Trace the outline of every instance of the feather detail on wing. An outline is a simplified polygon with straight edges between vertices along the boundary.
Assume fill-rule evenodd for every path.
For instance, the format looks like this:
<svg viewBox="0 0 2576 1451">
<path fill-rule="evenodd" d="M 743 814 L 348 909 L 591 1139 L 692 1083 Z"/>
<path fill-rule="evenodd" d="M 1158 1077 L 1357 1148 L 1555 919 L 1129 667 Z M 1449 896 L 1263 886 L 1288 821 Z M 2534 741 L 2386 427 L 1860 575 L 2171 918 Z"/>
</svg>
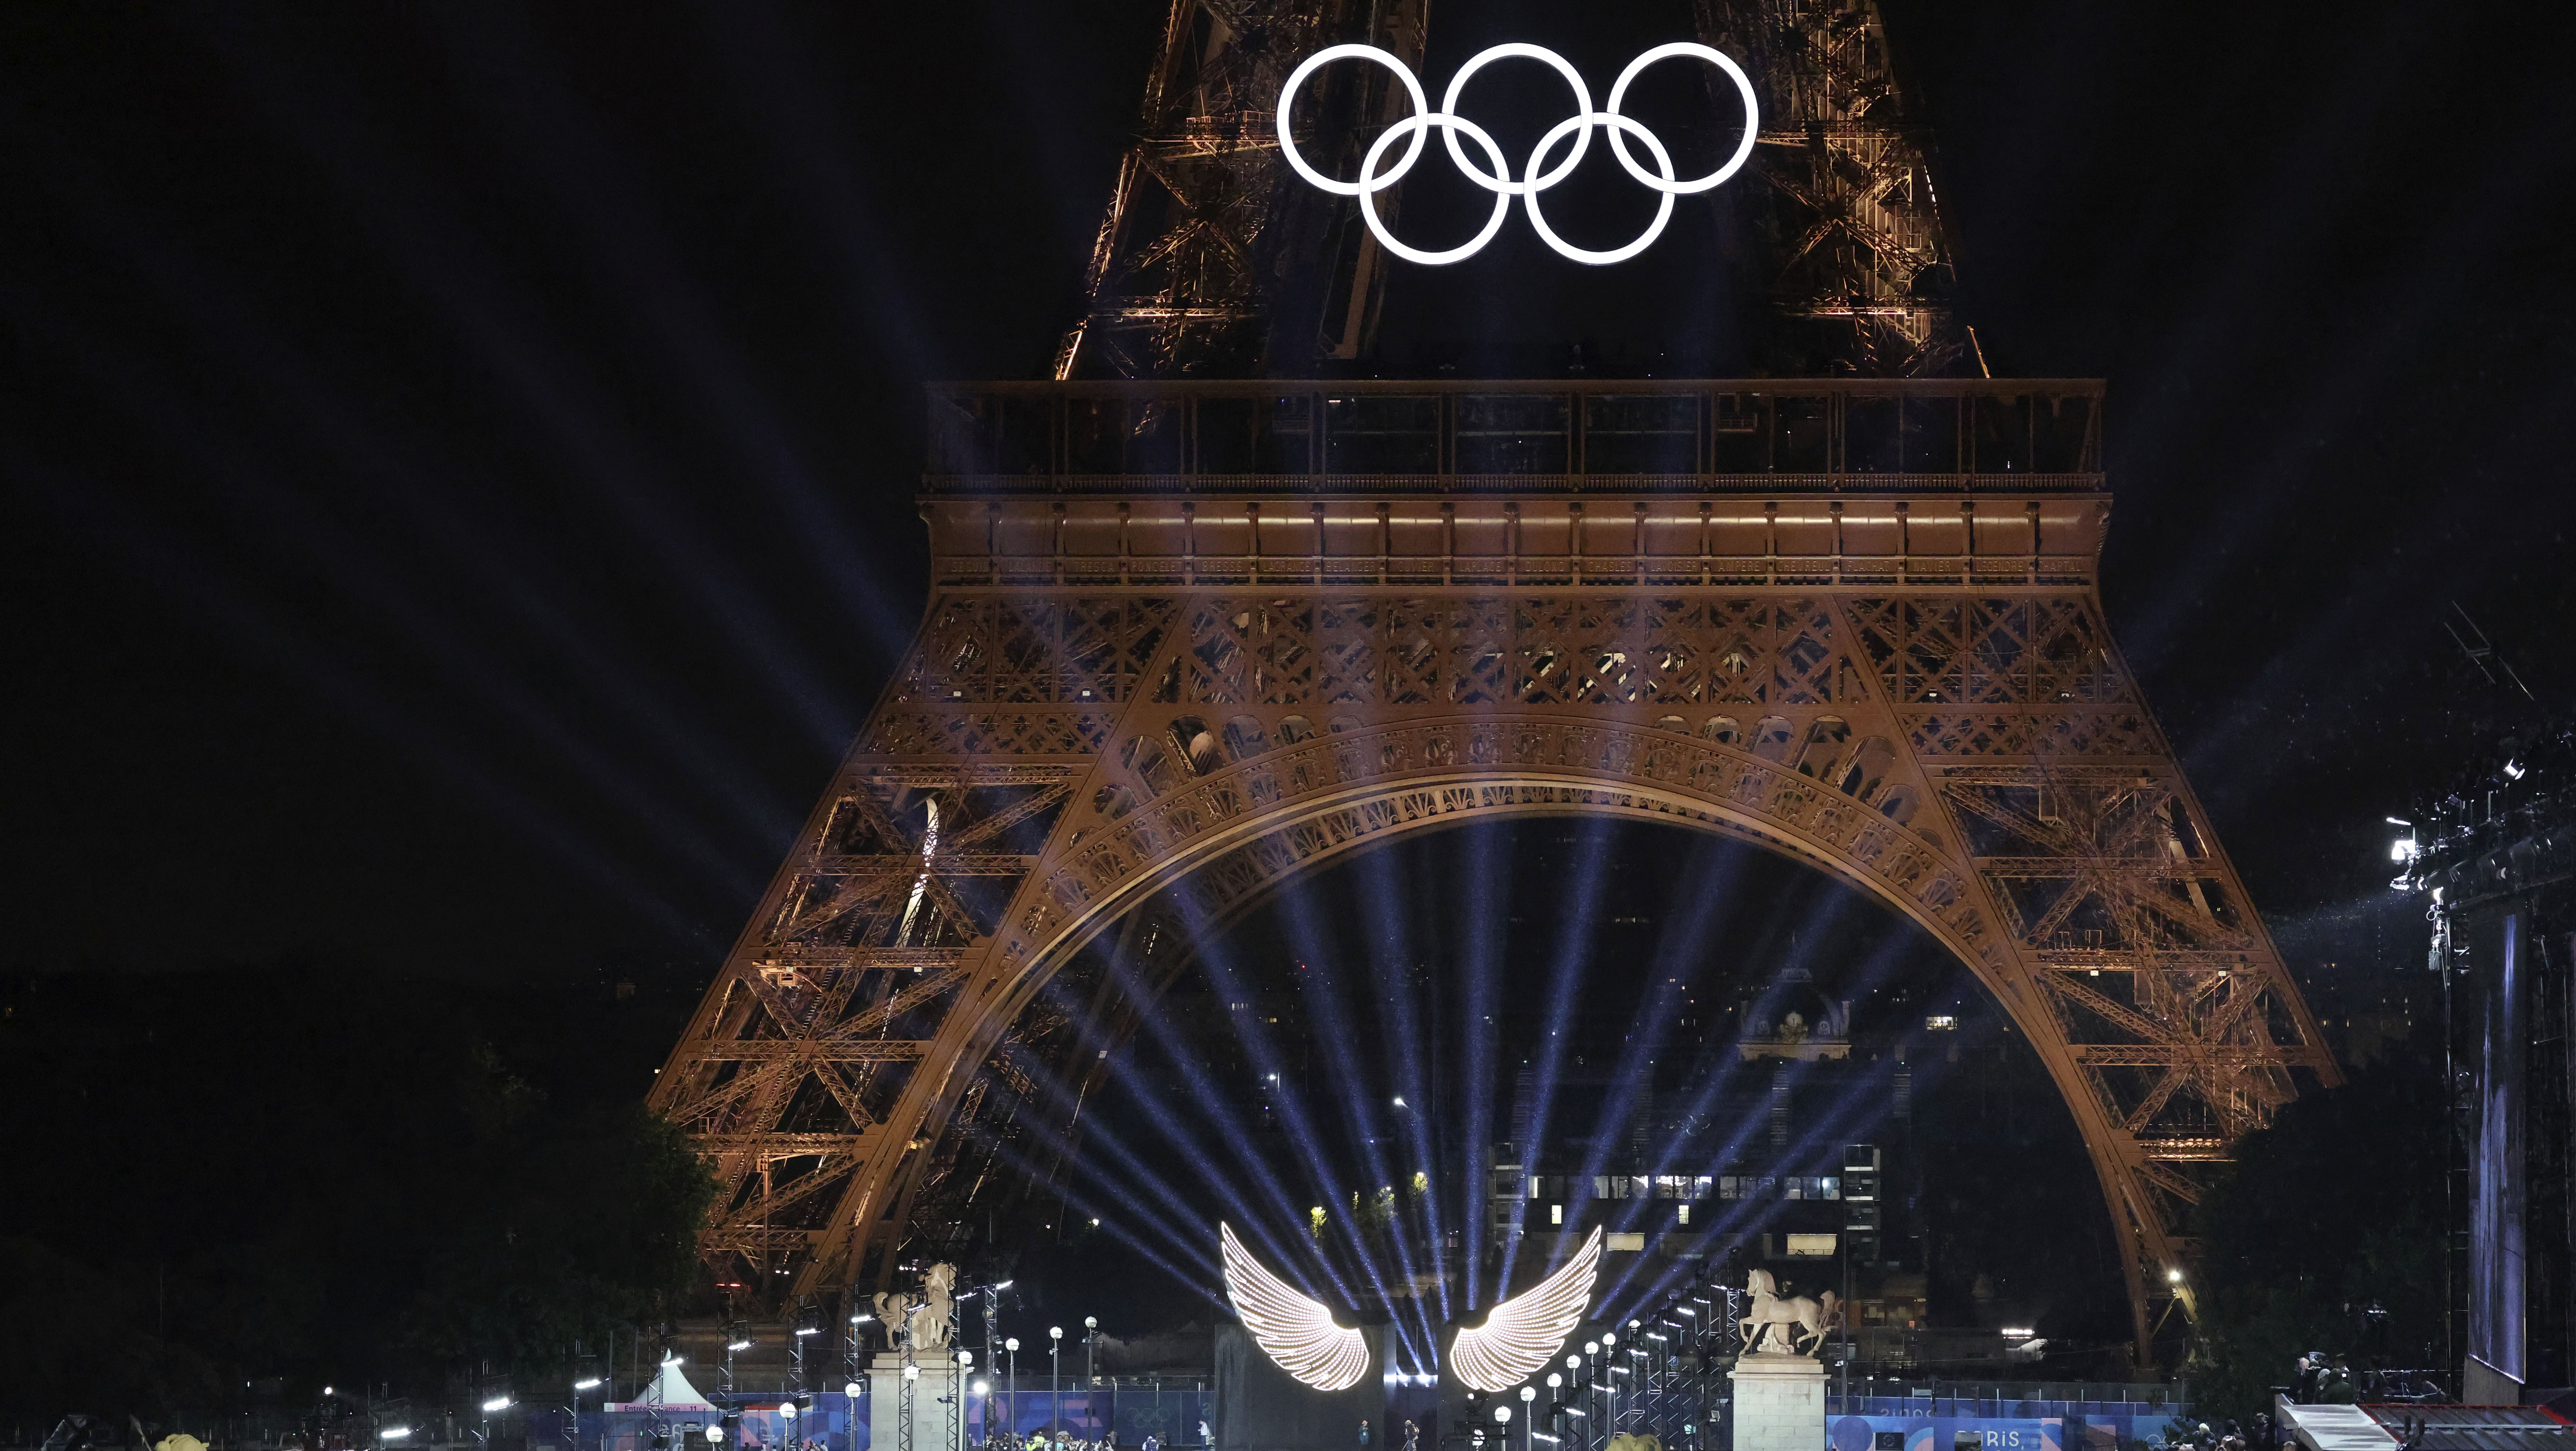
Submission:
<svg viewBox="0 0 2576 1451">
<path fill-rule="evenodd" d="M 1258 1263 L 1242 1245 L 1228 1225 L 1220 1224 L 1228 1296 L 1251 1337 L 1279 1366 L 1300 1382 L 1322 1391 L 1339 1391 L 1356 1383 L 1368 1372 L 1370 1359 L 1363 1331 L 1337 1326 L 1326 1306 L 1294 1290 Z"/>
<path fill-rule="evenodd" d="M 1510 1390 L 1546 1366 L 1579 1323 L 1591 1295 L 1602 1247 L 1602 1231 L 1597 1225 L 1574 1257 L 1535 1287 L 1496 1304 L 1481 1327 L 1460 1330 L 1450 1351 L 1449 1366 L 1466 1385 L 1488 1393 Z"/>
</svg>

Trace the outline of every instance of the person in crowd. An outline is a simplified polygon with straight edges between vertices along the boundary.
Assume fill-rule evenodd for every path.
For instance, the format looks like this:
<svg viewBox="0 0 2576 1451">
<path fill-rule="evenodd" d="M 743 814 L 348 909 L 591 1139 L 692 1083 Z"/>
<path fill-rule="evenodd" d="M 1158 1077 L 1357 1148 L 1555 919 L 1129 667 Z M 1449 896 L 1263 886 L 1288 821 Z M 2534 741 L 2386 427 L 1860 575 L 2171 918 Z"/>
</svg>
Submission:
<svg viewBox="0 0 2576 1451">
<path fill-rule="evenodd" d="M 1372 1437 L 1370 1422 L 1363 1418 L 1359 1423 L 1356 1440 L 1357 1451 L 1369 1451 Z"/>
<path fill-rule="evenodd" d="M 1413 1420 L 1407 1419 L 1403 1426 L 1403 1451 L 1419 1451 L 1419 1427 Z"/>
<path fill-rule="evenodd" d="M 2347 1365 L 2338 1360 L 2327 1374 L 2319 1390 L 2319 1402 L 2325 1404 L 2351 1405 L 2358 1402 L 2358 1392 Z"/>
</svg>

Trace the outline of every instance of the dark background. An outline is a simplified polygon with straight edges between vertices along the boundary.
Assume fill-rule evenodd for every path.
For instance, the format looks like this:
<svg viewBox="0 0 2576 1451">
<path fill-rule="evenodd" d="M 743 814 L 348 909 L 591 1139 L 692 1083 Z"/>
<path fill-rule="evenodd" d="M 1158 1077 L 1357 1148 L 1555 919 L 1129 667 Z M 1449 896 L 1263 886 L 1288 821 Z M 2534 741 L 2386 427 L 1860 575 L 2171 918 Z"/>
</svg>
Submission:
<svg viewBox="0 0 2576 1451">
<path fill-rule="evenodd" d="M 9 7 L 0 29 L 0 480 L 5 480 L 5 968 L 164 967 L 319 952 L 386 969 L 518 980 L 609 972 L 704 980 L 865 711 L 922 598 L 917 383 L 925 377 L 1037 376 L 1077 306 L 1081 269 L 1161 24 L 1158 4 L 1091 2 L 920 7 Z M 2576 99 L 2561 70 L 2566 18 L 2522 7 L 1893 4 L 1898 66 L 1939 137 L 1939 193 L 1962 243 L 1963 308 L 2000 373 L 2108 377 L 2116 518 L 2104 582 L 2110 618 L 2257 899 L 2299 959 L 2301 918 L 2368 898 L 2426 749 L 2483 690 L 2441 624 L 2458 600 L 2545 696 L 2569 685 L 2566 429 L 2576 277 L 2565 260 Z M 1440 3 L 1434 57 L 1504 32 L 1584 52 L 1596 30 L 1683 34 L 1681 7 Z M 1488 314 L 1596 280 L 1502 244 L 1443 278 L 1400 271 L 1388 307 L 1395 365 L 1427 346 L 1398 330 L 1419 288 L 1467 289 Z M 1581 319 L 1601 346 L 1656 346 L 1672 319 L 1651 308 Z M 1654 265 L 1692 267 L 1687 213 Z"/>
</svg>

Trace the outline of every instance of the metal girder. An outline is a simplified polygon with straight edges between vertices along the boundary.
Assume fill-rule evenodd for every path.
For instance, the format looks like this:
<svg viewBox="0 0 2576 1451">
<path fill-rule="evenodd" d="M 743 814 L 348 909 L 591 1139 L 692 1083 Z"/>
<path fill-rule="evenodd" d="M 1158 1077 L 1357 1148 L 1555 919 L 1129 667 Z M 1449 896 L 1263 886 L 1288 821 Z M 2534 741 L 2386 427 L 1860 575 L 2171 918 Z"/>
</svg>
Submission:
<svg viewBox="0 0 2576 1451">
<path fill-rule="evenodd" d="M 954 1246 L 978 1194 L 1049 1172 L 1113 1039 L 1179 956 L 1137 976 L 1058 980 L 1086 942 L 1140 904 L 1161 901 L 1158 930 L 1213 931 L 1288 878 L 1397 833 L 1482 816 L 1576 811 L 1733 834 L 1815 865 L 1913 917 L 1979 975 L 2041 1053 L 2084 1134 L 2128 1250 L 2129 1285 L 2140 1310 L 2182 1254 L 2188 1164 L 2214 1161 L 2297 1090 L 2293 1071 L 2335 1077 L 2314 1026 L 2111 643 L 2089 582 L 1977 588 L 1966 578 L 1868 570 L 1845 554 L 1800 583 L 1651 580 L 1644 571 L 1463 587 L 1330 577 L 1320 567 L 1252 584 L 1121 583 L 1117 575 L 938 587 L 920 635 L 655 1094 L 723 1167 L 728 1207 L 709 1252 L 778 1255 L 800 1294 L 887 1277 L 897 1256 Z M 1061 538 L 1062 494 L 977 499 L 995 537 Z M 857 879 L 881 888 L 822 928 L 784 906 Z M 1168 478 L 1089 505 L 1100 520 L 1134 520 Z M 1314 497 L 1275 486 L 1256 513 L 1298 519 Z M 1843 479 L 1831 497 L 1856 516 L 1893 505 Z M 935 948 L 904 939 L 901 919 L 928 870 L 915 930 L 946 934 Z M 1080 728 L 1001 719 L 1020 709 L 1079 715 Z M 1384 501 L 1334 504 L 1344 517 L 1395 519 Z M 761 1177 L 791 1159 L 804 1171 L 789 1184 Z M 743 1239 L 751 1224 L 810 1237 Z M 2107 711 L 2128 725 L 2074 728 Z"/>
<path fill-rule="evenodd" d="M 1793 326 L 1774 346 L 1776 361 L 1793 371 L 1821 372 L 1838 366 L 1880 376 L 1927 376 L 1960 371 L 1982 373 L 1972 342 L 1951 313 L 1952 249 L 1935 200 L 1924 137 L 1906 119 L 1875 0 L 1695 0 L 1701 40 L 1748 60 L 1764 109 L 1754 174 L 1762 186 L 1756 220 L 1767 236 L 1774 315 Z"/>
<path fill-rule="evenodd" d="M 1337 41 L 1362 40 L 1418 61 L 1427 0 L 1173 0 L 1156 69 L 1149 80 L 1136 141 L 1124 160 L 1086 272 L 1088 306 L 1057 352 L 1055 377 L 1169 377 L 1304 369 L 1322 351 L 1354 352 L 1372 322 L 1382 277 L 1374 245 L 1351 217 L 1284 190 L 1285 169 L 1278 164 L 1274 105 L 1287 74 L 1312 51 Z M 1339 139 L 1313 147 L 1318 164 L 1351 168 L 1366 137 L 1389 120 L 1403 93 L 1373 66 L 1321 78 L 1300 101 L 1303 127 Z"/>
</svg>

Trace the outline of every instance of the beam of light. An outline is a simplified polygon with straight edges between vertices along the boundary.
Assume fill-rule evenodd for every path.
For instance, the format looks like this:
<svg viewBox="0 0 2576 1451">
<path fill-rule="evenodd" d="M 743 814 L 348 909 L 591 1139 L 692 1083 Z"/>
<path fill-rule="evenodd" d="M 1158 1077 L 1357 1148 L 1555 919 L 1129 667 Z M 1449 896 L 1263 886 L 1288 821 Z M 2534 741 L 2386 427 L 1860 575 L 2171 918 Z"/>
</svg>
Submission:
<svg viewBox="0 0 2576 1451">
<path fill-rule="evenodd" d="M 469 20 L 464 12 L 444 12 L 454 64 L 492 83 L 467 85 L 460 92 L 477 106 L 501 154 L 527 167 L 532 197 L 555 208 L 565 230 L 587 232 L 590 258 L 615 301 L 658 331 L 675 392 L 703 411 L 727 437 L 729 455 L 781 505 L 818 578 L 840 595 L 848 617 L 878 634 L 881 649 L 892 650 L 907 637 L 908 611 L 881 591 L 885 572 L 860 548 L 852 520 L 836 505 L 840 491 L 819 478 L 757 384 L 760 371 L 731 338 L 706 290 L 667 241 L 659 200 L 620 183 L 637 174 L 583 106 L 542 65 L 534 38 L 507 13 L 476 16 L 472 35 L 458 33 Z"/>
<path fill-rule="evenodd" d="M 1267 1029 L 1251 1014 L 1229 1014 L 1256 1073 L 1277 1084 L 1272 1100 L 1281 1124 L 1303 1161 L 1314 1186 L 1328 1194 L 1327 1203 L 1343 1203 L 1339 1181 L 1309 1118 L 1301 1096 L 1290 1090 L 1285 1062 Z M 1235 973 L 1225 940 L 1212 931 L 1214 924 L 1202 920 L 1190 924 L 1207 944 L 1201 955 L 1202 970 L 1225 1002 L 1254 1000 Z M 1369 1281 L 1379 1303 L 1393 1305 L 1374 1256 L 1369 1254 L 1354 1222 L 1343 1224 L 1348 1250 Z M 1408 1351 L 1417 1354 L 1409 1330 L 1398 1320 L 1395 1333 Z M 1203 917 L 1203 913 L 1185 898 L 1185 912 Z"/>
<path fill-rule="evenodd" d="M 1529 1290 L 1498 1302 L 1481 1326 L 1460 1330 L 1448 1356 L 1460 1380 L 1475 1389 L 1493 1393 L 1505 1392 L 1547 1366 L 1579 1322 L 1590 1299 L 1601 1253 L 1603 1230 L 1596 1225 L 1580 1249 L 1558 1270 Z"/>
<path fill-rule="evenodd" d="M 1360 1042 L 1342 992 L 1338 945 L 1327 939 L 1316 923 L 1310 881 L 1300 879 L 1279 895 L 1279 907 L 1287 920 L 1287 944 L 1307 968 L 1298 981 L 1324 1040 L 1355 1056 Z M 1367 1179 L 1393 1191 L 1396 1182 L 1373 1132 L 1376 1116 L 1362 1073 L 1347 1071 L 1329 1075 L 1339 1085 L 1343 1122 L 1360 1152 Z M 1417 1282 L 1410 1237 L 1400 1215 L 1401 1195 L 1389 1204 L 1390 1222 L 1387 1238 L 1397 1262 L 1397 1270 L 1409 1287 Z M 1436 1343 L 1436 1332 L 1420 1296 L 1409 1296 L 1404 1304 L 1389 1301 L 1391 1317 L 1409 1309 L 1424 1343 Z M 1374 856 L 1381 861 L 1389 854 L 1382 850 Z M 1379 872 L 1366 872 L 1361 875 L 1374 879 Z"/>
<path fill-rule="evenodd" d="M 1205 1277 L 1220 1271 L 1218 1265 L 1190 1248 L 1196 1240 L 1196 1231 L 1184 1231 L 1136 1203 L 1103 1204 L 1066 1185 L 1057 1186 L 1066 1203 L 1095 1224 L 1102 1233 L 1122 1243 L 1170 1275 L 1176 1281 L 1218 1305 L 1224 1301 Z M 1045 1169 L 980 1125 L 968 1125 L 969 1138 L 984 1145 L 995 1157 L 1009 1163 L 1034 1183 L 1045 1182 Z M 1129 1216 L 1146 1222 L 1162 1237 L 1160 1246 L 1132 1232 L 1124 1222 Z M 1188 1268 L 1175 1263 L 1162 1249 L 1174 1248 L 1194 1261 Z"/>
<path fill-rule="evenodd" d="M 1505 902 L 1511 897 L 1510 854 L 1502 849 L 1510 827 L 1501 823 L 1482 823 L 1465 828 L 1463 979 L 1466 1143 L 1479 1153 L 1495 1140 L 1491 1096 L 1494 1091 L 1500 1016 L 1498 987 L 1503 949 Z M 1471 1164 L 1462 1216 L 1466 1266 L 1483 1265 L 1490 1174 Z M 1480 1277 L 1471 1272 L 1462 1277 L 1465 1308 L 1471 1312 L 1483 1301 Z M 1516 1151 L 1528 1165 L 1531 1146 L 1515 1143 Z"/>
<path fill-rule="evenodd" d="M 1165 1142 L 1181 1151 L 1200 1171 L 1201 1182 L 1212 1188 L 1223 1203 L 1261 1234 L 1273 1255 L 1288 1256 L 1288 1244 L 1271 1236 L 1266 1227 L 1301 1215 L 1265 1161 L 1247 1151 L 1253 1135 L 1228 1108 L 1203 1061 L 1155 1007 L 1139 1014 L 1138 1027 L 1186 1079 L 1191 1098 L 1189 1114 L 1178 1113 L 1149 1091 L 1141 1074 L 1111 1074 L 1112 1085 L 1150 1118 Z M 1085 1140 L 1102 1144 L 1127 1172 L 1154 1183 L 1162 1182 L 1141 1157 L 1096 1119 Z M 1120 953 L 1110 955 L 1107 972 L 1118 990 L 1142 999 L 1148 988 Z M 1247 1173 L 1239 1177 L 1200 1144 L 1196 1130 L 1201 1124 L 1211 1128 L 1220 1141 L 1234 1148 Z M 1247 1201 L 1240 1190 L 1241 1179 L 1250 1178 L 1271 1200 L 1268 1213 Z M 1046 990 L 1074 1022 L 1087 1017 L 1064 999 L 1061 975 Z M 1073 1104 L 1073 1094 L 1061 1083 L 1048 1083 L 1060 1107 Z M 1336 1291 L 1353 1299 L 1327 1263 L 1326 1270 Z"/>
<path fill-rule="evenodd" d="M 1370 1360 L 1363 1331 L 1336 1325 L 1327 1306 L 1296 1292 L 1261 1266 L 1240 1244 L 1229 1225 L 1219 1225 L 1227 1289 L 1235 1311 L 1256 1343 L 1284 1370 L 1301 1382 L 1321 1391 L 1338 1391 L 1355 1384 L 1367 1373 Z"/>
<path fill-rule="evenodd" d="M 1885 1091 L 1891 1084 L 1899 1058 L 1869 1072 L 1862 1081 L 1847 1087 L 1818 1123 L 1812 1124 L 1779 1159 L 1783 1172 L 1794 1172 L 1813 1156 L 1848 1140 L 1859 1129 L 1874 1129 L 1887 1115 Z M 1845 990 L 1856 1005 L 1892 978 L 1907 959 L 1925 950 L 1941 951 L 1910 924 L 1879 943 L 1853 975 Z M 1646 1268 L 1643 1261 L 1631 1264 L 1603 1296 L 1604 1305 L 1627 1300 L 1620 1316 L 1662 1294 L 1681 1269 L 1672 1266 L 1631 1300 L 1626 1286 Z M 1672 1166 L 1696 1179 L 1703 1168 L 1712 1178 L 1758 1128 L 1765 1127 L 1766 1116 L 1757 1114 L 1738 1124 L 1726 1142 L 1701 1163 Z M 1713 1223 L 1692 1230 L 1713 1240 L 1735 1231 L 1738 1226 L 1767 1212 L 1762 1206 L 1773 1201 L 1738 1201 L 1734 1207 L 1721 1210 Z M 1852 893 L 1837 891 L 1826 899 L 1826 926 L 1858 902 Z M 1629 1228 L 1651 1211 L 1651 1202 L 1632 1203 L 1621 1216 L 1620 1228 Z M 1900 1044 L 1904 1053 L 1916 1051 L 1920 1027 L 1909 1027 Z M 1812 1063 L 1791 1064 L 1793 1087 L 1816 1069 Z M 1711 1101 L 1706 1087 L 1695 1109 Z M 1854 1120 L 1866 1117 L 1866 1124 L 1855 1126 Z M 1740 1028 L 1750 1033 L 1750 1021 Z"/>
<path fill-rule="evenodd" d="M 390 183 L 406 169 L 360 150 L 362 105 L 332 77 L 281 72 L 236 32 L 220 24 L 206 33 L 220 55 L 250 75 L 241 91 L 267 113 L 292 146 L 312 158 L 345 190 L 411 279 L 439 304 L 436 315 L 462 336 L 512 404 L 544 433 L 573 467 L 567 476 L 587 482 L 665 565 L 667 578 L 699 595 L 701 617 L 723 629 L 768 676 L 780 699 L 816 743 L 835 753 L 848 747 L 855 711 L 824 683 L 832 674 L 817 667 L 751 580 L 706 544 L 703 529 L 667 484 L 666 471 L 624 439 L 615 422 L 623 412 L 601 387 L 585 386 L 583 367 L 560 348 L 544 345 L 545 328 L 530 308 L 513 315 L 493 301 L 512 293 L 484 248 L 459 228 L 456 209 L 425 203 Z M 888 654 L 903 631 L 887 630 Z"/>
<path fill-rule="evenodd" d="M 1680 911 L 1663 915 L 1648 966 L 1651 986 L 1634 1011 L 1609 1096 L 1597 1118 L 1602 1125 L 1625 1125 L 1636 1114 L 1638 1098 L 1651 1089 L 1655 1064 L 1681 1015 L 1676 1002 L 1686 994 L 1704 963 L 1712 924 L 1746 866 L 1751 848 L 1727 838 L 1705 837 L 1693 841 L 1688 869 L 1679 890 Z M 1568 1217 L 1576 1217 L 1588 1205 L 1593 1181 L 1606 1172 L 1609 1158 L 1622 1140 L 1612 1133 L 1595 1133 L 1567 1207 Z"/>
<path fill-rule="evenodd" d="M 143 566 L 137 573 L 158 588 L 185 587 L 199 606 L 224 618 L 251 643 L 253 655 L 266 655 L 288 674 L 309 681 L 316 692 L 387 738 L 413 750 L 446 773 L 499 818 L 511 823 L 554 857 L 678 940 L 695 940 L 699 931 L 666 898 L 604 857 L 584 835 L 485 770 L 482 765 L 423 728 L 414 713 L 395 706 L 261 606 L 239 596 L 189 550 L 98 492 L 54 477 L 19 460 L 0 460 L 18 477 L 31 480 L 65 518 L 129 550 Z"/>
<path fill-rule="evenodd" d="M 111 398 L 152 400 L 159 409 L 149 420 L 185 439 L 207 469 L 262 512 L 273 534 L 302 541 L 316 568 L 394 623 L 422 650 L 480 690 L 532 740 L 542 741 L 561 754 L 579 777 L 608 800 L 644 819 L 651 843 L 728 895 L 749 892 L 757 884 L 742 874 L 740 853 L 712 840 L 670 806 L 669 793 L 613 763 L 591 734 L 562 717 L 553 699 L 494 670 L 456 633 L 451 616 L 432 601 L 403 591 L 392 583 L 402 570 L 267 481 L 273 470 L 240 452 L 193 417 L 183 389 L 162 385 L 123 361 L 96 354 L 78 329 L 51 327 Z M 165 276 L 155 264 L 175 261 L 169 256 L 138 254 L 137 259 L 184 311 L 185 276 Z M 12 313 L 32 322 L 42 319 L 41 310 L 22 309 L 12 289 Z"/>
<path fill-rule="evenodd" d="M 1607 818 L 1578 817 L 1577 860 L 1561 897 L 1559 934 L 1551 958 L 1549 988 L 1537 1051 L 1538 1063 L 1528 1140 L 1533 1145 L 1544 1143 L 1553 1100 L 1562 1071 L 1568 1031 L 1589 955 L 1587 939 L 1607 857 L 1606 840 L 1616 824 Z M 1498 1284 L 1510 1284 L 1520 1242 L 1517 1236 L 1507 1242 Z"/>
<path fill-rule="evenodd" d="M 1388 870 L 1358 872 L 1366 914 L 1376 925 L 1375 976 L 1392 1007 L 1392 1035 L 1386 1041 L 1391 1079 L 1402 1089 L 1398 1099 L 1421 1107 L 1402 1116 L 1400 1126 L 1410 1161 L 1428 1178 L 1429 1190 L 1421 1198 L 1422 1227 L 1429 1246 L 1446 1244 L 1428 1116 L 1439 1107 L 1425 1074 L 1421 1056 L 1421 1016 L 1412 972 L 1411 919 L 1407 906 L 1422 899 L 1409 880 L 1399 882 L 1396 874 L 1417 864 L 1413 854 L 1383 853 Z M 1451 1315 L 1447 1273 L 1436 1273 L 1438 1315 L 1445 1322 Z"/>
<path fill-rule="evenodd" d="M 805 57 L 810 53 L 785 34 L 775 11 L 768 5 L 743 5 L 703 13 L 704 28 L 718 56 L 731 64 L 737 82 L 727 94 L 753 108 L 766 124 L 769 138 L 794 165 L 797 176 L 779 189 L 781 200 L 811 208 L 819 217 L 841 264 L 828 270 L 849 312 L 876 334 L 887 352 L 920 362 L 919 377 L 946 378 L 960 375 L 939 350 L 941 332 L 928 324 L 886 260 L 901 254 L 894 235 L 883 223 L 845 149 L 832 143 L 845 129 Z"/>
<path fill-rule="evenodd" d="M 138 266 L 173 313 L 185 317 L 234 364 L 262 381 L 323 459 L 371 486 L 372 496 L 397 506 L 415 537 L 444 544 L 447 560 L 468 571 L 618 708 L 619 718 L 651 739 L 680 769 L 659 780 L 722 786 L 706 794 L 765 846 L 794 833 L 795 818 L 777 807 L 737 759 L 702 733 L 686 729 L 672 701 L 647 696 L 584 635 L 573 611 L 544 591 L 555 569 L 516 550 L 502 521 L 460 519 L 432 459 L 438 450 L 426 439 L 393 437 L 387 424 L 363 421 L 368 410 L 325 382 L 191 257 L 164 242 L 165 229 L 142 224 L 102 201 L 85 177 L 65 179 L 89 205 L 91 225 Z M 312 557 L 421 635 L 424 611 L 436 628 L 423 643 L 453 659 L 461 652 L 446 636 L 454 601 L 443 599 L 415 609 L 392 586 L 410 562 L 387 559 L 338 531 L 312 543 Z M 297 533 L 324 528 L 294 496 L 267 485 L 269 470 L 244 461 L 227 470 L 236 489 L 291 520 Z M 161 399 L 160 422 L 185 415 L 178 401 L 194 391 L 141 381 L 132 369 L 92 356 L 92 372 L 116 374 L 110 394 L 122 398 L 138 394 Z M 458 668 L 496 696 L 510 688 L 469 655 Z M 625 804 L 666 797 L 669 787 L 633 785 L 613 793 Z M 54 328 L 75 351 L 88 352 L 85 329 Z M 561 729 L 538 732 L 562 749 Z M 506 698 L 501 703 L 524 716 L 526 703 Z M 585 751 L 591 742 L 578 730 L 571 732 Z M 210 458 L 220 449 L 200 443 Z"/>
<path fill-rule="evenodd" d="M 1273 1086 L 1268 1100 L 1304 1165 L 1310 1186 L 1327 1204 L 1344 1202 L 1344 1187 L 1324 1151 L 1300 1096 L 1289 1088 L 1288 1066 L 1257 1015 L 1229 1013 L 1228 1017 L 1258 1079 Z M 1188 926 L 1202 946 L 1199 958 L 1202 973 L 1223 1002 L 1252 1002 L 1255 996 L 1238 976 L 1231 954 L 1231 941 L 1193 900 L 1184 898 L 1181 905 Z M 1369 1277 L 1381 1300 L 1388 1299 L 1374 1261 L 1358 1238 L 1356 1224 L 1344 1224 L 1350 1253 Z M 1252 1161 L 1249 1136 L 1238 1136 L 1233 1140 L 1245 1160 Z"/>
</svg>

